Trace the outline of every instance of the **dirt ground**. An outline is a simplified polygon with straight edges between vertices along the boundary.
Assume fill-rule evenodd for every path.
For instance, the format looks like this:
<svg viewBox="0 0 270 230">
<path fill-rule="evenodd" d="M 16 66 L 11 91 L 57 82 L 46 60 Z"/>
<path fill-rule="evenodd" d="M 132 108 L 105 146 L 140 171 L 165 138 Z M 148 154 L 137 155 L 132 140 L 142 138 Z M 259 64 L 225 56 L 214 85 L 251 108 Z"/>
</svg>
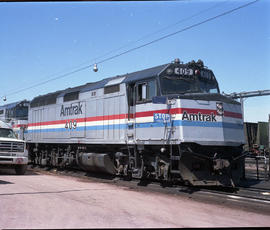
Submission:
<svg viewBox="0 0 270 230">
<path fill-rule="evenodd" d="M 0 174 L 0 228 L 22 228 L 26 229 L 37 228 L 144 228 L 149 227 L 153 228 L 214 227 L 270 227 L 270 216 L 216 205 L 198 202 L 185 197 L 167 194 L 145 192 L 132 190 L 126 187 L 116 186 L 110 184 L 94 182 L 90 180 L 86 181 L 78 178 L 53 175 L 42 175 L 36 174 L 20 176 L 4 174 Z"/>
</svg>

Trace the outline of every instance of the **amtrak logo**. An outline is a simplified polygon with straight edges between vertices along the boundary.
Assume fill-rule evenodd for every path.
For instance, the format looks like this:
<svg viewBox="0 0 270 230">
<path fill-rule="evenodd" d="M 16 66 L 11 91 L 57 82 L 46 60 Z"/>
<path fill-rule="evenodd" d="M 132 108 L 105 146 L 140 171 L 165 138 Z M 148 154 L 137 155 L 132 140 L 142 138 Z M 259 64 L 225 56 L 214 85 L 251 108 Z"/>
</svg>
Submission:
<svg viewBox="0 0 270 230">
<path fill-rule="evenodd" d="M 82 108 L 83 106 L 84 105 L 79 102 L 78 103 L 72 104 L 71 105 L 66 107 L 63 105 L 62 105 L 60 113 L 60 116 L 67 116 L 78 115 L 83 114 Z"/>
<path fill-rule="evenodd" d="M 218 102 L 217 101 L 216 106 L 217 115 L 222 116 L 224 115 L 224 112 L 223 103 Z"/>
<path fill-rule="evenodd" d="M 214 113 L 208 114 L 201 114 L 199 111 L 197 114 L 191 113 L 187 113 L 185 110 L 183 113 L 182 120 L 195 121 L 205 121 L 214 122 L 218 121 L 216 119 L 216 115 Z"/>
</svg>

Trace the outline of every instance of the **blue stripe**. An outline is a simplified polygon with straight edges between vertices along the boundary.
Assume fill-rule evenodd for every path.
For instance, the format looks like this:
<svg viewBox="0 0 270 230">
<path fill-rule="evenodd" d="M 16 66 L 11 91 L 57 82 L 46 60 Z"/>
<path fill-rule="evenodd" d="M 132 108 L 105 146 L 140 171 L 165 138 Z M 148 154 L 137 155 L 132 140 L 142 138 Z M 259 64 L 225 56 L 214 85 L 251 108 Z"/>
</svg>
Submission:
<svg viewBox="0 0 270 230">
<path fill-rule="evenodd" d="M 220 128 L 239 129 L 243 129 L 243 124 L 238 124 L 222 122 L 209 122 L 193 121 L 189 121 L 177 120 L 172 122 L 173 127 L 174 126 L 193 127 L 207 127 Z M 85 131 L 98 130 L 102 130 L 123 129 L 127 129 L 129 125 L 125 124 L 121 124 L 117 125 L 103 125 L 95 126 L 77 127 L 76 130 L 68 130 L 64 128 L 56 128 L 37 130 L 27 130 L 28 133 L 45 132 L 45 133 L 50 132 L 65 132 L 69 131 L 74 132 L 82 131 L 87 130 Z M 143 128 L 160 127 L 164 127 L 167 125 L 169 128 L 171 125 L 171 123 L 167 123 L 167 124 L 159 122 L 151 122 L 147 123 L 138 123 L 134 126 L 137 128 Z"/>
<path fill-rule="evenodd" d="M 108 125 L 92 126 L 86 126 L 85 129 L 88 130 L 99 130 L 110 129 L 108 130 L 113 129 L 125 129 L 127 128 L 127 124 L 119 124 L 117 125 Z M 79 128 L 83 128 L 85 127 L 81 127 Z"/>
<path fill-rule="evenodd" d="M 174 126 L 186 126 L 205 127 L 209 127 L 222 128 L 239 129 L 243 129 L 243 124 L 238 124 L 222 122 L 207 122 L 195 121 L 191 121 L 175 120 L 177 121 L 173 121 L 172 124 Z M 156 123 L 151 122 L 147 123 L 142 123 L 136 124 L 136 128 L 141 128 L 158 127 L 164 127 L 165 125 L 165 123 Z M 167 123 L 167 126 L 169 127 L 172 125 L 169 123 Z"/>
</svg>

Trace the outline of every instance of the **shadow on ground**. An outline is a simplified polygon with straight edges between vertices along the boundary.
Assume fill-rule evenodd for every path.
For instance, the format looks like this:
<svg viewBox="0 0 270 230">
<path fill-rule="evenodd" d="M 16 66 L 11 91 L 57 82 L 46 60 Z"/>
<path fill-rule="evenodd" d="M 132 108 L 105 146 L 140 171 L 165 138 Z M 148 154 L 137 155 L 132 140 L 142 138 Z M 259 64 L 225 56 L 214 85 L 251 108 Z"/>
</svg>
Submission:
<svg viewBox="0 0 270 230">
<path fill-rule="evenodd" d="M 16 175 L 15 170 L 11 168 L 1 168 L 0 171 L 0 176 L 12 176 L 14 175 L 18 176 L 22 176 L 20 175 Z M 37 175 L 39 174 L 35 172 L 29 168 L 26 172 L 24 176 L 27 175 Z"/>
</svg>

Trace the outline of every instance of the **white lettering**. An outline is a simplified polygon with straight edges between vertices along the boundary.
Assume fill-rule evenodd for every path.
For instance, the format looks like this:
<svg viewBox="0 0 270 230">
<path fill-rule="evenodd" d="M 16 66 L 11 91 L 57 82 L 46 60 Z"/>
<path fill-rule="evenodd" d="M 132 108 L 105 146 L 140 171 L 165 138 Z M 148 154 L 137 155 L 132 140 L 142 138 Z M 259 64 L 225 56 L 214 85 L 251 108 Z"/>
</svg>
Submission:
<svg viewBox="0 0 270 230">
<path fill-rule="evenodd" d="M 185 75 L 189 76 L 193 75 L 193 69 L 183 68 L 176 67 L 174 70 L 174 73 L 177 75 Z"/>
</svg>

